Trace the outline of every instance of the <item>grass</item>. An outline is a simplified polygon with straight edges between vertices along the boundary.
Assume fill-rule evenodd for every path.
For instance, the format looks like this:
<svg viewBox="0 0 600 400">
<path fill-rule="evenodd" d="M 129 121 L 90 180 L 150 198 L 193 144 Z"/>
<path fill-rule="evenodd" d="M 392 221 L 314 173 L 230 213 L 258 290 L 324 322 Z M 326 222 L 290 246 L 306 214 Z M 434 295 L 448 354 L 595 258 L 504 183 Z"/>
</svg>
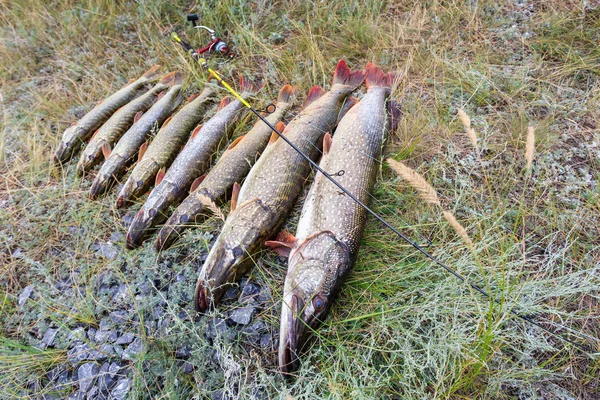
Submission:
<svg viewBox="0 0 600 400">
<path fill-rule="evenodd" d="M 600 327 L 598 226 L 600 213 L 598 139 L 598 9 L 583 2 L 440 1 L 252 2 L 156 2 L 63 1 L 51 5 L 39 0 L 0 2 L 0 282 L 0 381 L 2 398 L 26 398 L 50 392 L 46 373 L 65 359 L 69 333 L 81 326 L 97 326 L 114 305 L 98 288 L 105 282 L 119 282 L 132 288 L 144 281 L 167 287 L 148 302 L 137 302 L 132 289 L 123 295 L 132 309 L 124 329 L 141 336 L 146 348 L 132 364 L 131 398 L 202 398 L 218 390 L 245 399 L 260 394 L 268 398 L 598 398 L 598 343 L 593 353 L 576 349 L 509 314 L 512 307 L 541 316 L 540 321 L 561 323 L 596 338 Z M 195 323 L 188 315 L 194 279 L 176 283 L 177 273 L 197 274 L 199 260 L 222 223 L 214 217 L 186 236 L 176 247 L 158 258 L 150 243 L 135 251 L 124 251 L 124 232 L 123 215 L 114 210 L 115 192 L 94 203 L 86 198 L 89 181 L 75 177 L 75 161 L 56 171 L 49 159 L 65 128 L 87 109 L 156 63 L 168 70 L 181 69 L 188 73 L 186 94 L 197 91 L 204 74 L 162 34 L 169 27 L 182 31 L 186 13 L 194 11 L 235 46 L 236 60 L 218 66 L 227 77 L 234 73 L 267 78 L 267 86 L 253 101 L 260 106 L 273 101 L 280 86 L 290 81 L 306 93 L 313 84 L 328 85 L 337 59 L 343 58 L 356 69 L 371 61 L 401 76 L 392 96 L 402 101 L 404 116 L 397 131 L 390 134 L 382 159 L 390 157 L 418 171 L 435 189 L 444 210 L 450 210 L 474 243 L 471 249 L 449 225 L 438 209 L 427 204 L 383 162 L 371 205 L 418 244 L 433 241 L 427 250 L 497 296 L 499 304 L 486 300 L 418 254 L 375 221 L 369 219 L 358 260 L 325 324 L 318 330 L 294 380 L 284 380 L 276 371 L 276 351 L 246 347 L 243 335 L 207 340 L 203 328 L 239 304 L 229 304 Z M 250 277 L 271 288 L 273 303 L 260 313 L 277 332 L 285 265 L 275 255 L 264 253 Z M 145 315 L 163 303 L 170 321 L 162 335 L 145 326 Z M 36 333 L 50 325 L 60 328 L 56 349 L 36 350 Z M 191 347 L 193 374 L 185 374 L 174 352 L 184 344 Z M 115 259 L 100 257 L 91 245 L 110 241 L 119 251 Z M 475 150 L 458 116 L 458 109 L 464 109 L 478 138 Z M 535 126 L 535 151 L 530 169 L 526 159 L 529 126 Z M 68 277 L 74 294 L 65 301 L 55 285 Z M 22 307 L 17 303 L 24 286 L 35 285 L 34 295 Z M 297 209 L 288 222 L 292 228 L 298 217 Z"/>
</svg>

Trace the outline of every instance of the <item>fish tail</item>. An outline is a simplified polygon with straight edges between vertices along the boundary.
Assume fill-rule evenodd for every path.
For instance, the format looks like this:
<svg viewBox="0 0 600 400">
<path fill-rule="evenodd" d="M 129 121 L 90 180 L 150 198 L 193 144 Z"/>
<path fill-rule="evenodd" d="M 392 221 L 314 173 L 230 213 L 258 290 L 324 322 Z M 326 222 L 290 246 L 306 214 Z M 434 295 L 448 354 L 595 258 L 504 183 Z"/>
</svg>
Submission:
<svg viewBox="0 0 600 400">
<path fill-rule="evenodd" d="M 395 100 L 387 101 L 387 127 L 389 132 L 393 132 L 396 130 L 400 120 L 403 114 L 401 110 L 400 104 Z"/>
<path fill-rule="evenodd" d="M 247 78 L 242 75 L 240 75 L 239 79 L 240 91 L 243 92 L 252 93 L 256 93 L 260 91 L 264 86 L 265 85 L 265 81 L 255 82 Z"/>
<path fill-rule="evenodd" d="M 392 72 L 386 74 L 378 67 L 374 63 L 368 62 L 366 66 L 366 85 L 367 89 L 371 87 L 377 86 L 390 88 L 394 82 L 396 78 L 395 74 Z"/>
<path fill-rule="evenodd" d="M 158 70 L 162 67 L 159 65 L 155 65 L 152 67 L 143 74 L 142 77 L 145 81 L 153 81 L 157 79 L 158 79 L 159 75 Z"/>
<path fill-rule="evenodd" d="M 351 71 L 344 60 L 340 60 L 337 65 L 334 73 L 333 80 L 333 85 L 341 85 L 350 86 L 351 90 L 355 90 L 357 88 L 361 85 L 365 78 L 365 72 L 362 70 Z"/>
<path fill-rule="evenodd" d="M 312 86 L 309 91 L 306 99 L 303 105 L 303 109 L 309 105 L 318 99 L 326 93 L 324 89 L 319 86 Z"/>
<path fill-rule="evenodd" d="M 280 89 L 277 101 L 279 103 L 289 103 L 292 98 L 297 92 L 298 88 L 289 84 L 286 84 Z"/>
<path fill-rule="evenodd" d="M 173 86 L 177 84 L 182 84 L 176 82 L 183 82 L 184 75 L 182 72 L 178 71 L 173 71 L 163 76 L 159 82 L 159 84 L 161 84 L 167 86 Z"/>
</svg>

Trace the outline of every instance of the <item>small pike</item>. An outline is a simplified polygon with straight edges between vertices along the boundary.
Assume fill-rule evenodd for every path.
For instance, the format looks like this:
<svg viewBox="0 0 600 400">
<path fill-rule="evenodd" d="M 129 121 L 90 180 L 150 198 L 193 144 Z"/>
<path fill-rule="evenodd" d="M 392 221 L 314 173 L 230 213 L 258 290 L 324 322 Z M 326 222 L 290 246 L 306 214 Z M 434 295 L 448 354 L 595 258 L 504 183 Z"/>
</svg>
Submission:
<svg viewBox="0 0 600 400">
<path fill-rule="evenodd" d="M 113 147 L 129 128 L 137 121 L 136 116 L 138 117 L 152 106 L 160 93 L 173 85 L 177 72 L 173 72 L 166 75 L 152 88 L 142 95 L 121 108 L 98 130 L 94 134 L 91 140 L 85 148 L 81 156 L 77 166 L 77 172 L 82 175 L 103 161 L 103 153 L 102 148 L 106 146 Z"/>
<path fill-rule="evenodd" d="M 214 88 L 207 86 L 200 95 L 193 95 L 188 99 L 188 103 L 169 120 L 159 131 L 145 152 L 142 159 L 138 162 L 120 192 L 117 201 L 118 208 L 146 193 L 154 182 L 157 174 L 161 168 L 167 169 L 189 137 L 193 129 L 203 117 L 208 106 L 214 101 L 216 93 Z"/>
<path fill-rule="evenodd" d="M 74 123 L 64 131 L 62 139 L 57 148 L 54 155 L 54 160 L 57 164 L 67 162 L 79 148 L 83 144 L 89 139 L 92 134 L 120 108 L 128 103 L 135 98 L 140 95 L 140 90 L 147 84 L 158 79 L 158 73 L 159 65 L 155 65 L 145 73 L 138 79 L 130 82 L 122 88 L 112 95 L 99 103 L 90 111 L 78 121 Z"/>
<path fill-rule="evenodd" d="M 311 171 L 310 164 L 290 146 L 282 140 L 276 140 L 264 152 L 247 177 L 237 197 L 236 206 L 229 215 L 203 266 L 197 283 L 194 303 L 197 311 L 203 312 L 212 304 L 218 302 L 228 284 L 240 278 L 252 265 L 252 258 L 261 248 L 265 240 L 269 239 L 278 229 L 287 216 Z M 319 86 L 310 89 L 304 110 L 284 129 L 284 135 L 301 150 L 314 160 L 318 157 L 324 134 L 334 129 L 337 123 L 340 112 L 347 98 L 364 80 L 364 71 L 351 72 L 342 59 L 337 66 L 330 91 L 326 93 Z"/>
<path fill-rule="evenodd" d="M 279 363 L 282 372 L 287 373 L 296 368 L 299 353 L 310 334 L 325 318 L 340 287 L 356 258 L 366 219 L 366 211 L 343 193 L 322 174 L 317 174 L 307 196 L 297 228 L 296 237 L 283 231 L 275 241 L 269 241 L 265 244 L 280 254 L 289 256 L 289 265 L 285 281 L 280 332 Z M 359 103 L 348 111 L 339 123 L 333 139 L 328 134 L 324 139 L 324 155 L 319 166 L 326 171 L 346 171 L 337 180 L 361 201 L 368 204 L 369 194 L 375 182 L 378 163 L 377 159 L 380 155 L 387 126 L 394 129 L 401 112 L 395 102 L 388 103 L 388 112 L 394 117 L 386 119 L 386 103 L 394 77 L 392 74 L 386 74 L 369 62 L 366 67 L 366 79 L 367 93 Z"/>
<path fill-rule="evenodd" d="M 138 151 L 145 146 L 145 142 L 154 127 L 159 126 L 168 118 L 184 99 L 179 93 L 181 90 L 184 78 L 184 74 L 178 71 L 174 76 L 171 82 L 171 87 L 166 93 L 164 92 L 159 95 L 158 100 L 149 111 L 144 114 L 137 121 L 123 136 L 112 151 L 106 143 L 103 147 L 102 150 L 106 159 L 95 178 L 90 189 L 90 198 L 95 199 L 106 191 L 115 180 L 120 178 L 126 171 L 126 167 L 133 162 Z"/>
<path fill-rule="evenodd" d="M 157 251 L 168 248 L 179 236 L 184 229 L 191 226 L 189 222 L 198 222 L 205 208 L 205 197 L 214 202 L 221 202 L 236 182 L 241 182 L 246 176 L 266 146 L 272 134 L 276 135 L 264 122 L 259 120 L 248 133 L 235 140 L 223 154 L 196 190 L 189 195 L 170 217 L 158 234 L 156 245 Z M 292 96 L 295 90 L 289 83 L 280 90 L 275 111 L 265 118 L 273 125 L 279 124 L 277 129 L 283 129 L 284 125 L 280 122 L 289 108 L 292 104 Z"/>
<path fill-rule="evenodd" d="M 208 121 L 195 129 L 187 144 L 175 159 L 166 174 L 159 173 L 155 187 L 151 192 L 147 200 L 134 218 L 128 232 L 126 239 L 127 248 L 132 249 L 140 245 L 154 225 L 166 219 L 165 213 L 170 205 L 176 205 L 184 198 L 190 188 L 195 188 L 204 177 L 204 173 L 210 166 L 211 157 L 217 150 L 222 139 L 229 136 L 237 123 L 245 113 L 245 108 L 239 100 L 231 101 L 225 97 L 221 102 L 219 111 Z M 242 93 L 243 98 L 248 98 L 258 89 L 245 79 L 241 79 Z"/>
</svg>

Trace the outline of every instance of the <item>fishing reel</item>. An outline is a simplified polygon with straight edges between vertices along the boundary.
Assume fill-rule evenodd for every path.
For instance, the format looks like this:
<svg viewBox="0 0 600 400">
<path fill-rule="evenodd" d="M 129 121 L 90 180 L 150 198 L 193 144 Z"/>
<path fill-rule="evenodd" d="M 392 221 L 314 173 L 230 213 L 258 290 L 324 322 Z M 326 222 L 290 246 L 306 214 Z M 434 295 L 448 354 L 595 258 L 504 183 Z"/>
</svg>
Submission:
<svg viewBox="0 0 600 400">
<path fill-rule="evenodd" d="M 205 53 L 211 55 L 219 55 L 224 57 L 233 58 L 234 54 L 230 51 L 229 47 L 225 41 L 221 39 L 216 36 L 215 30 L 205 26 L 198 24 L 199 18 L 198 14 L 189 14 L 187 17 L 187 21 L 189 21 L 194 29 L 201 29 L 206 30 L 210 34 L 211 40 L 207 45 L 194 51 L 198 54 L 201 55 Z"/>
</svg>

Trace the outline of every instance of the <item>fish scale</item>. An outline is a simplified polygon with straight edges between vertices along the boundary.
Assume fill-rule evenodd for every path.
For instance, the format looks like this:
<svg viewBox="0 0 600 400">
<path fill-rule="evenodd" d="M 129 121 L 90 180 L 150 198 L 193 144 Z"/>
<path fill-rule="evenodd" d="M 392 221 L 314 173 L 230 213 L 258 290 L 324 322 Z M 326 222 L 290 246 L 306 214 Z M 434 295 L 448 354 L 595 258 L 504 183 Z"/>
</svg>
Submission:
<svg viewBox="0 0 600 400">
<path fill-rule="evenodd" d="M 273 132 L 270 127 L 262 121 L 257 121 L 252 129 L 227 149 L 196 190 L 188 196 L 169 218 L 157 236 L 156 246 L 157 250 L 167 248 L 188 225 L 188 221 L 197 222 L 196 217 L 204 211 L 206 198 L 213 202 L 222 200 L 235 182 L 240 182 L 246 176 L 265 147 Z M 276 125 L 283 117 L 291 105 L 291 98 L 294 88 L 290 85 L 285 85 L 280 92 L 275 111 L 266 117 L 272 125 Z"/>
<path fill-rule="evenodd" d="M 55 152 L 54 159 L 57 163 L 64 162 L 71 158 L 80 145 L 90 138 L 94 132 L 112 116 L 117 110 L 142 94 L 141 90 L 143 86 L 157 79 L 158 77 L 157 71 L 161 66 L 155 65 L 138 79 L 131 82 L 126 85 L 118 91 L 99 103 L 83 117 L 64 131 L 62 139 Z"/>
<path fill-rule="evenodd" d="M 205 114 L 206 108 L 214 100 L 216 93 L 214 87 L 208 86 L 198 96 L 187 104 L 171 118 L 167 125 L 161 128 L 139 162 L 135 166 L 130 176 L 120 191 L 117 206 L 122 206 L 125 202 L 143 195 L 151 186 L 160 168 L 169 166 L 189 137 L 191 132 Z"/>
<path fill-rule="evenodd" d="M 230 213 L 221 231 L 203 266 L 196 287 L 195 304 L 197 311 L 205 311 L 210 304 L 219 300 L 228 283 L 237 280 L 252 264 L 252 257 L 261 247 L 264 241 L 273 235 L 287 216 L 311 171 L 310 164 L 295 150 L 282 140 L 277 140 L 265 150 L 246 178 L 237 198 L 237 207 Z M 351 72 L 343 60 L 338 63 L 330 91 L 322 95 L 321 87 L 313 87 L 309 93 L 305 109 L 289 123 L 284 132 L 287 138 L 311 159 L 318 158 L 323 135 L 336 127 L 338 116 L 346 99 L 363 81 L 364 75 L 363 71 Z"/>
</svg>

